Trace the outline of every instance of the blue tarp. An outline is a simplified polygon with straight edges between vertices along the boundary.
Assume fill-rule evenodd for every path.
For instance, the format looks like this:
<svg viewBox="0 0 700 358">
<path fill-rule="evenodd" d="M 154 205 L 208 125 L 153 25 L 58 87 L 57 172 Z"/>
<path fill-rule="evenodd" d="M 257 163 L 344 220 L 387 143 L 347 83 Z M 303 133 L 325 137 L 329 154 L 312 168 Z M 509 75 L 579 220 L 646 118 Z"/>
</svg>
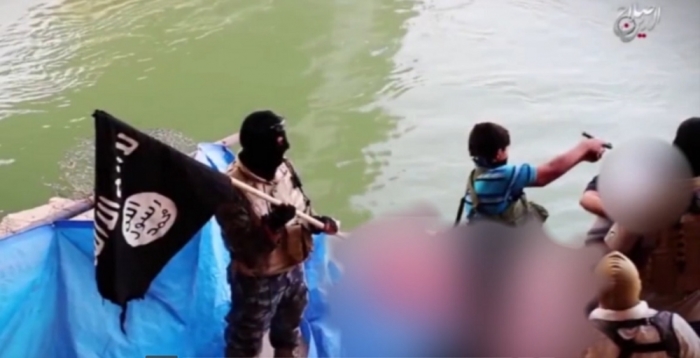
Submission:
<svg viewBox="0 0 700 358">
<path fill-rule="evenodd" d="M 181 357 L 221 357 L 223 352 L 224 317 L 230 306 L 230 289 L 225 277 L 230 258 L 222 242 L 218 225 L 212 220 L 173 258 L 153 282 L 145 299 L 129 302 L 126 323 L 126 336 L 119 329 L 119 307 L 102 299 L 96 289 L 93 247 L 93 226 L 91 221 L 60 221 L 19 234 L 0 241 L 0 358 L 37 357 L 75 358 L 142 357 L 146 355 L 177 355 Z M 329 258 L 325 236 L 315 236 L 315 250 L 305 266 L 311 299 L 301 328 L 309 346 L 309 357 L 340 357 L 339 333 L 327 324 L 327 307 L 326 290 L 338 277 L 337 267 Z M 234 159 L 234 154 L 219 144 L 199 144 L 196 159 L 222 171 Z"/>
</svg>

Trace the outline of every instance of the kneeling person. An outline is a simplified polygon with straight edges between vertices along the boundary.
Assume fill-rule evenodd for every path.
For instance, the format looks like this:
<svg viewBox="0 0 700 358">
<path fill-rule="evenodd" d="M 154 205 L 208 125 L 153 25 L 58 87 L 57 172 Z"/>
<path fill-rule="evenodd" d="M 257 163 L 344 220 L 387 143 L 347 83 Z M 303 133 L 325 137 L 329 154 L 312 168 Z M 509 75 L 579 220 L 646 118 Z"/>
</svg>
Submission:
<svg viewBox="0 0 700 358">
<path fill-rule="evenodd" d="M 692 169 L 694 194 L 689 200 L 686 212 L 681 215 L 674 224 L 656 232 L 641 234 L 635 233 L 616 222 L 604 240 L 611 250 L 621 251 L 633 260 L 641 273 L 643 285 L 642 297 L 654 307 L 675 312 L 682 316 L 700 335 L 700 141 L 700 118 L 694 117 L 682 122 L 679 126 L 673 143 L 685 156 Z"/>
<path fill-rule="evenodd" d="M 646 302 L 640 300 L 641 282 L 636 266 L 620 252 L 615 251 L 605 255 L 596 268 L 596 274 L 605 284 L 599 294 L 599 306 L 590 313 L 589 318 L 602 334 L 601 339 L 586 352 L 586 358 L 599 358 L 618 357 L 622 358 L 641 357 L 664 357 L 683 358 L 700 357 L 700 340 L 687 322 L 680 316 L 668 311 L 658 311 L 649 307 Z"/>
</svg>

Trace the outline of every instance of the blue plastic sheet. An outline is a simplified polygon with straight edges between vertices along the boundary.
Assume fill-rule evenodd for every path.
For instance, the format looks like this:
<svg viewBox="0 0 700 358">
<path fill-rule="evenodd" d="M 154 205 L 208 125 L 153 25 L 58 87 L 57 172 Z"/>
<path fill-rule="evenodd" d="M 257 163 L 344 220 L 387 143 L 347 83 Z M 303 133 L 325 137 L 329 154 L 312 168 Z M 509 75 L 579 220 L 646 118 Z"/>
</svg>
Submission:
<svg viewBox="0 0 700 358">
<path fill-rule="evenodd" d="M 223 349 L 224 318 L 231 304 L 226 272 L 229 262 L 229 255 L 222 242 L 218 225 L 212 219 L 168 264 L 154 281 L 144 299 L 130 302 L 126 322 L 126 336 L 119 329 L 119 307 L 102 299 L 96 289 L 94 261 L 93 224 L 88 221 L 61 221 L 25 232 L 0 241 L 0 358 L 33 357 L 81 358 L 134 357 L 149 355 L 176 355 L 182 357 L 222 357 Z M 338 267 L 329 259 L 326 237 L 317 235 L 313 255 L 304 265 L 311 298 L 302 324 L 302 332 L 309 345 L 309 357 L 340 357 L 340 335 L 327 322 L 327 300 L 324 292 L 338 279 Z M 196 159 L 221 171 L 234 160 L 234 155 L 226 148 L 217 144 L 199 144 Z"/>
</svg>

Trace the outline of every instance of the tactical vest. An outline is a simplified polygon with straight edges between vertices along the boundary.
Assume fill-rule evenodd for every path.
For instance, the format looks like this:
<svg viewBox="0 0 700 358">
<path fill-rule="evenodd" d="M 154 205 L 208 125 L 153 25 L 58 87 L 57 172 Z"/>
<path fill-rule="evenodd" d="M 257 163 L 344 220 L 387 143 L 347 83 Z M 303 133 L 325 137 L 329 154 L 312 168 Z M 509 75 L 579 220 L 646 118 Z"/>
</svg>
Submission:
<svg viewBox="0 0 700 358">
<path fill-rule="evenodd" d="M 653 246 L 645 256 L 643 268 L 641 272 L 642 284 L 645 292 L 650 292 L 656 295 L 681 299 L 686 295 L 700 290 L 700 214 L 689 213 L 682 216 L 677 224 L 651 238 L 653 242 Z"/>
<path fill-rule="evenodd" d="M 548 212 L 543 206 L 527 200 L 524 192 L 512 193 L 509 199 L 510 203 L 508 207 L 503 212 L 498 215 L 490 215 L 479 212 L 479 200 L 474 188 L 475 177 L 485 172 L 481 168 L 475 168 L 470 174 L 467 184 L 467 188 L 465 196 L 460 202 L 460 206 L 455 223 L 455 225 L 459 224 L 466 201 L 466 195 L 469 195 L 473 206 L 467 216 L 468 222 L 472 222 L 475 219 L 484 219 L 499 222 L 511 226 L 517 226 L 522 224 L 530 218 L 535 217 L 545 222 L 549 216 Z"/>
<path fill-rule="evenodd" d="M 243 273 L 259 275 L 280 272 L 303 262 L 309 257 L 313 248 L 313 238 L 307 224 L 297 217 L 291 220 L 286 224 L 287 234 L 277 241 L 269 240 L 269 236 L 257 237 L 261 234 L 260 230 L 249 230 L 257 225 L 249 223 L 248 228 L 242 228 L 246 220 L 251 221 L 248 216 L 241 213 L 235 217 L 230 217 L 222 221 L 230 221 L 222 225 L 231 251 L 241 264 L 237 264 L 236 268 Z M 227 174 L 269 195 L 295 206 L 297 210 L 313 215 L 311 204 L 309 199 L 303 191 L 301 181 L 291 162 L 285 159 L 282 165 L 278 167 L 275 181 L 269 183 L 258 177 L 244 166 L 242 162 L 236 162 L 229 167 Z M 249 211 L 260 217 L 268 214 L 271 209 L 271 203 L 254 195 L 246 195 L 251 208 Z M 243 232 L 237 236 L 235 232 Z"/>
<path fill-rule="evenodd" d="M 680 345 L 673 326 L 673 313 L 666 311 L 660 311 L 654 316 L 647 318 L 622 321 L 615 321 L 593 320 L 597 328 L 619 348 L 620 352 L 617 358 L 628 358 L 637 353 L 652 353 L 665 352 L 671 358 L 680 358 L 681 350 Z M 660 341 L 655 343 L 638 343 L 633 340 L 628 340 L 622 337 L 617 330 L 622 329 L 628 329 L 649 325 L 653 326 L 659 334 Z"/>
</svg>

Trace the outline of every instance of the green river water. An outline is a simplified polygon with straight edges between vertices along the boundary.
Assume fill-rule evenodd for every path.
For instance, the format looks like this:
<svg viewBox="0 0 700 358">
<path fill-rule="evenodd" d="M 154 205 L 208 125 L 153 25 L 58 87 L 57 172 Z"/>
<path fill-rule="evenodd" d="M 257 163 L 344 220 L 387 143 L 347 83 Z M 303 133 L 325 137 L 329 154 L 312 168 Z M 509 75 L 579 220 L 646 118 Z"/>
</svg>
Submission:
<svg viewBox="0 0 700 358">
<path fill-rule="evenodd" d="M 59 162 L 77 140 L 92 135 L 91 112 L 99 107 L 141 128 L 170 128 L 199 141 L 214 140 L 236 132 L 244 115 L 257 108 L 271 108 L 287 116 L 293 158 L 319 211 L 339 217 L 348 229 L 372 217 L 423 200 L 437 207 L 447 221 L 452 219 L 470 167 L 465 139 L 469 128 L 477 121 L 494 120 L 509 126 L 513 138 L 512 161 L 540 162 L 576 143 L 582 129 L 617 142 L 637 136 L 657 136 L 670 139 L 679 121 L 700 111 L 700 2 L 686 0 L 642 6 L 663 6 L 662 22 L 645 38 L 623 44 L 612 32 L 618 7 L 630 4 L 605 1 L 505 0 L 404 1 L 394 0 L 104 0 L 26 1 L 8 0 L 0 6 L 0 209 L 6 213 L 42 204 L 55 193 L 45 184 L 59 180 Z M 589 164 L 578 168 L 549 188 L 533 190 L 530 195 L 551 209 L 551 228 L 564 240 L 585 231 L 592 219 L 577 207 L 578 195 L 597 168 Z"/>
</svg>

